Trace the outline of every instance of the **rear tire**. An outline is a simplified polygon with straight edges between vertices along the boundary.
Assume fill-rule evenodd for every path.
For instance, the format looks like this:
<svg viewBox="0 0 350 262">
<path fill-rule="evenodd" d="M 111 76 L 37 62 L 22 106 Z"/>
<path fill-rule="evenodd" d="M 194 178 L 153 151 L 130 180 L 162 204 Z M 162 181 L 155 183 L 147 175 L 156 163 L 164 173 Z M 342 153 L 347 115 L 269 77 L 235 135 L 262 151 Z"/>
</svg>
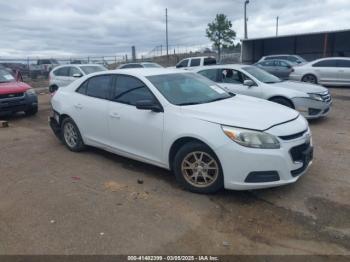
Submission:
<svg viewBox="0 0 350 262">
<path fill-rule="evenodd" d="M 278 97 L 270 99 L 271 102 L 274 102 L 285 106 L 290 108 L 294 109 L 294 105 L 287 99 L 281 97 Z"/>
<path fill-rule="evenodd" d="M 26 116 L 32 116 L 37 114 L 38 112 L 38 107 L 34 107 L 26 111 L 25 112 Z"/>
<path fill-rule="evenodd" d="M 195 193 L 206 194 L 215 193 L 223 188 L 224 184 L 223 173 L 221 165 L 214 152 L 207 146 L 198 142 L 190 142 L 181 147 L 179 151 L 175 154 L 173 169 L 178 182 L 187 190 Z"/>
<path fill-rule="evenodd" d="M 302 81 L 305 82 L 315 84 L 319 83 L 318 82 L 317 77 L 311 74 L 306 74 L 308 75 L 303 76 Z"/>
<path fill-rule="evenodd" d="M 61 128 L 62 136 L 62 140 L 64 143 L 68 148 L 70 150 L 73 152 L 80 152 L 84 150 L 85 146 L 79 130 L 77 126 L 74 121 L 70 118 L 65 118 L 62 123 Z"/>
</svg>

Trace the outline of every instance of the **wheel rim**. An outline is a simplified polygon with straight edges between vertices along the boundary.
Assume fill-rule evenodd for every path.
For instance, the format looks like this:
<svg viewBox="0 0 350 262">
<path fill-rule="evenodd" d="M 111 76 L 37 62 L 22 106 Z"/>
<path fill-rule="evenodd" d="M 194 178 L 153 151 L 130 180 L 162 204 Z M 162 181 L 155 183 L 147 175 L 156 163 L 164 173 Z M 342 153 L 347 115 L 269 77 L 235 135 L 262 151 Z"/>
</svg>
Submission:
<svg viewBox="0 0 350 262">
<path fill-rule="evenodd" d="M 78 141 L 78 135 L 74 126 L 72 123 L 66 123 L 64 126 L 64 136 L 65 140 L 69 147 L 73 148 L 77 145 Z"/>
<path fill-rule="evenodd" d="M 217 179 L 219 175 L 219 167 L 217 161 L 213 157 L 208 154 L 204 152 L 196 151 L 198 152 L 193 152 L 187 155 L 182 162 L 181 169 L 182 169 L 182 173 L 186 181 L 193 186 L 201 188 L 208 187 L 214 183 Z"/>
<path fill-rule="evenodd" d="M 316 81 L 315 77 L 311 75 L 308 75 L 304 77 L 304 82 L 315 83 L 316 83 Z"/>
</svg>

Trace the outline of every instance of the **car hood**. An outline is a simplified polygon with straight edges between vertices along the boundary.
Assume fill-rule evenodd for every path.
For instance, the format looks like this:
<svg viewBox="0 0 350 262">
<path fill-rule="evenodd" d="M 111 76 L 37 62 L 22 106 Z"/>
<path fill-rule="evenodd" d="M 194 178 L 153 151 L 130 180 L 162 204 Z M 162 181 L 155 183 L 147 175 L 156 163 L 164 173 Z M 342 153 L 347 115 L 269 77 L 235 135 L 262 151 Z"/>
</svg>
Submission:
<svg viewBox="0 0 350 262">
<path fill-rule="evenodd" d="M 6 83 L 0 83 L 0 95 L 2 95 L 12 93 L 22 93 L 26 91 L 31 88 L 30 86 L 22 82 L 10 82 Z"/>
<path fill-rule="evenodd" d="M 301 82 L 293 81 L 283 81 L 283 82 L 272 84 L 270 84 L 268 85 L 272 85 L 276 87 L 290 89 L 290 90 L 299 91 L 306 93 L 323 93 L 327 91 L 327 88 L 324 87 L 319 85 Z"/>
<path fill-rule="evenodd" d="M 294 120 L 299 116 L 298 112 L 294 110 L 278 104 L 264 100 L 241 95 L 236 95 L 234 98 L 228 99 L 215 102 L 190 106 L 183 106 L 181 110 L 185 114 L 191 117 L 199 119 L 224 125 L 243 128 L 263 131 L 280 124 Z"/>
</svg>

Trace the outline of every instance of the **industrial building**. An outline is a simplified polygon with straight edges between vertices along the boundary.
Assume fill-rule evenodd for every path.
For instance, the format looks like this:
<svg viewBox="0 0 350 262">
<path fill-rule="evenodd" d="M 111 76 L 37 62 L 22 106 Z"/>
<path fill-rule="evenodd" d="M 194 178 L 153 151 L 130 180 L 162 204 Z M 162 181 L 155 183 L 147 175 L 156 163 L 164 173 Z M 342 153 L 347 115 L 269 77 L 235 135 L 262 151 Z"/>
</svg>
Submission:
<svg viewBox="0 0 350 262">
<path fill-rule="evenodd" d="M 270 37 L 263 38 L 247 39 L 242 40 L 242 63 L 251 64 L 257 62 L 262 56 L 278 54 L 297 54 L 309 61 L 324 57 L 335 56 L 350 56 L 350 30 L 341 30 L 337 31 L 333 31 L 301 34 Z"/>
</svg>

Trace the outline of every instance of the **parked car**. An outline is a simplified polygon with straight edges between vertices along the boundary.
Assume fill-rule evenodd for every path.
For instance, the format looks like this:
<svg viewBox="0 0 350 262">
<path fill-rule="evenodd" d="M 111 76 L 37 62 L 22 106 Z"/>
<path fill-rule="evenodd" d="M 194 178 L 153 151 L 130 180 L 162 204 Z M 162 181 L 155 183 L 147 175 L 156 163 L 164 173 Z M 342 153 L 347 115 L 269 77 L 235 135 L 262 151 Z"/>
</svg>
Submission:
<svg viewBox="0 0 350 262">
<path fill-rule="evenodd" d="M 268 60 L 277 60 L 275 59 L 282 60 L 286 60 L 294 64 L 294 65 L 299 64 L 303 64 L 308 62 L 305 59 L 298 55 L 285 55 L 281 54 L 283 55 L 272 55 L 264 56 L 257 62 L 260 62 Z"/>
<path fill-rule="evenodd" d="M 56 59 L 39 59 L 36 64 L 33 64 L 29 65 L 29 71 L 30 71 L 32 76 L 36 77 L 38 75 L 43 75 L 48 76 L 52 69 L 60 65 Z"/>
<path fill-rule="evenodd" d="M 163 68 L 162 66 L 156 63 L 146 62 L 142 62 L 140 63 L 131 63 L 123 64 L 118 67 L 118 69 L 122 69 L 139 68 Z"/>
<path fill-rule="evenodd" d="M 276 76 L 282 79 L 289 79 L 289 75 L 291 74 L 294 69 L 293 68 L 293 63 L 290 62 L 286 60 L 279 60 L 275 59 L 277 60 L 267 60 L 260 62 L 256 63 L 255 65 L 271 74 Z"/>
<path fill-rule="evenodd" d="M 178 181 L 187 189 L 193 192 L 204 193 L 216 192 L 222 188 L 240 190 L 274 187 L 296 182 L 306 172 L 312 161 L 313 149 L 310 129 L 306 120 L 297 111 L 265 100 L 239 95 L 231 95 L 211 81 L 193 72 L 173 69 L 131 69 L 97 73 L 81 78 L 65 88 L 58 90 L 52 98 L 53 115 L 50 119 L 50 125 L 54 132 L 72 152 L 82 151 L 87 145 L 97 147 L 127 157 L 168 169 L 174 172 Z"/>
<path fill-rule="evenodd" d="M 83 76 L 97 72 L 106 71 L 108 70 L 104 67 L 100 65 L 94 64 L 81 64 L 79 65 L 66 65 L 60 66 L 56 68 L 50 72 L 49 81 L 49 90 L 51 93 L 55 92 L 59 88 L 64 87 L 68 85 L 77 79 Z"/>
<path fill-rule="evenodd" d="M 325 58 L 314 61 L 304 65 L 300 66 L 294 68 L 294 72 L 291 73 L 290 78 L 292 80 L 307 82 L 329 86 L 350 86 L 350 58 L 340 57 L 333 57 L 331 58 Z"/>
<path fill-rule="evenodd" d="M 246 95 L 264 99 L 284 105 L 297 110 L 305 117 L 309 119 L 324 117 L 330 112 L 332 101 L 331 95 L 327 89 L 322 86 L 290 81 L 284 81 L 255 66 L 239 65 L 221 65 L 215 66 L 199 68 L 195 71 L 215 82 L 227 91 L 233 93 Z"/>
<path fill-rule="evenodd" d="M 17 70 L 16 75 L 11 74 L 8 70 L 2 69 L 0 67 L 0 115 L 7 115 L 12 114 L 23 111 L 27 115 L 33 115 L 37 113 L 38 109 L 38 101 L 37 96 L 33 88 L 31 88 L 28 84 L 24 83 L 21 75 Z"/>
<path fill-rule="evenodd" d="M 206 66 L 212 65 L 216 65 L 217 63 L 216 59 L 213 57 L 192 57 L 181 60 L 176 66 L 176 68 L 183 68 L 183 69 L 195 67 Z"/>
</svg>

